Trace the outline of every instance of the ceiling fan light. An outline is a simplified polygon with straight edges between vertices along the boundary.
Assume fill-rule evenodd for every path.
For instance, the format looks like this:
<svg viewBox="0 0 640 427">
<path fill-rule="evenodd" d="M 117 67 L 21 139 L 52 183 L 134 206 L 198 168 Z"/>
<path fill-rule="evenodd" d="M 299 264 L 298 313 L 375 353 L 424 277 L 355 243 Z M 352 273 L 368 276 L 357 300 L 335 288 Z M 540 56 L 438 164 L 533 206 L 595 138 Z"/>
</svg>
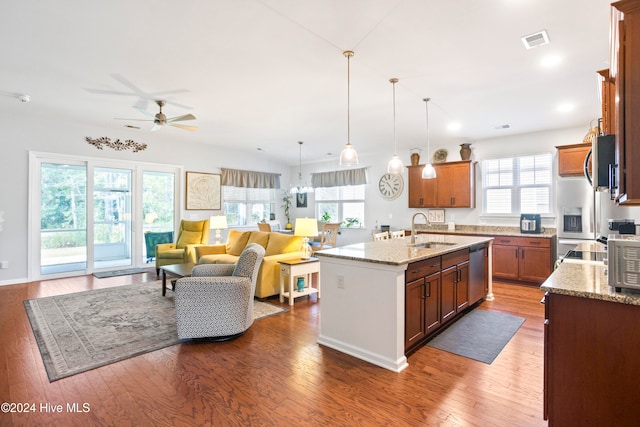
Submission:
<svg viewBox="0 0 640 427">
<path fill-rule="evenodd" d="M 426 163 L 422 171 L 422 179 L 431 179 L 436 178 L 436 172 L 432 164 L 430 163 Z"/>
<path fill-rule="evenodd" d="M 392 158 L 389 162 L 387 168 L 387 172 L 391 174 L 400 174 L 403 172 L 404 168 L 403 162 L 401 160 L 398 156 L 397 154 L 394 154 Z"/>
<path fill-rule="evenodd" d="M 341 151 L 339 164 L 342 166 L 355 166 L 359 164 L 358 155 L 356 151 L 350 143 L 347 143 L 342 151 Z"/>
</svg>

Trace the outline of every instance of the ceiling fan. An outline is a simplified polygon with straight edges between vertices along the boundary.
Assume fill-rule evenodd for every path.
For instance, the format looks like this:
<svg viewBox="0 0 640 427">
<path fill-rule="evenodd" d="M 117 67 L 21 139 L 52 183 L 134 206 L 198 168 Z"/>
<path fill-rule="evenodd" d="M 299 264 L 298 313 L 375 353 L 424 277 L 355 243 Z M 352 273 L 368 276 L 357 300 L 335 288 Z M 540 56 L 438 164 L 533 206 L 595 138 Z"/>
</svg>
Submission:
<svg viewBox="0 0 640 427">
<path fill-rule="evenodd" d="M 133 106 L 138 110 L 152 119 L 153 120 L 143 119 L 127 119 L 117 118 L 120 120 L 150 121 L 153 121 L 154 125 L 151 129 L 151 131 L 155 131 L 166 125 L 172 126 L 191 131 L 199 129 L 195 126 L 184 125 L 174 122 L 189 120 L 195 120 L 196 118 L 194 115 L 190 114 L 183 115 L 171 118 L 167 118 L 165 114 L 162 112 L 162 108 L 165 104 L 165 101 L 161 100 L 154 100 L 159 107 L 159 112 L 155 115 L 138 106 Z"/>
</svg>

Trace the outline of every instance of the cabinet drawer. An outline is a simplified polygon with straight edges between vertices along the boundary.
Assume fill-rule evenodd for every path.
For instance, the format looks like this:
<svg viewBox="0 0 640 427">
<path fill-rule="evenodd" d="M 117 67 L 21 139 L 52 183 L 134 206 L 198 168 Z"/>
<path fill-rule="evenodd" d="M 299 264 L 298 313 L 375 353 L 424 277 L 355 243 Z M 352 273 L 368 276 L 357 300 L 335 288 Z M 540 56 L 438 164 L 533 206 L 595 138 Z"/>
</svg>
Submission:
<svg viewBox="0 0 640 427">
<path fill-rule="evenodd" d="M 551 245 L 551 239 L 547 238 L 512 237 L 503 237 L 499 236 L 494 238 L 494 244 L 500 245 L 511 246 L 538 247 L 549 248 Z"/>
<path fill-rule="evenodd" d="M 405 283 L 408 283 L 412 281 L 426 276 L 441 271 L 441 260 L 439 256 L 438 257 L 430 258 L 425 260 L 409 263 L 405 275 Z"/>
<path fill-rule="evenodd" d="M 468 248 L 462 249 L 454 252 L 442 255 L 442 268 L 443 270 L 454 265 L 464 262 L 469 260 L 469 250 Z"/>
</svg>

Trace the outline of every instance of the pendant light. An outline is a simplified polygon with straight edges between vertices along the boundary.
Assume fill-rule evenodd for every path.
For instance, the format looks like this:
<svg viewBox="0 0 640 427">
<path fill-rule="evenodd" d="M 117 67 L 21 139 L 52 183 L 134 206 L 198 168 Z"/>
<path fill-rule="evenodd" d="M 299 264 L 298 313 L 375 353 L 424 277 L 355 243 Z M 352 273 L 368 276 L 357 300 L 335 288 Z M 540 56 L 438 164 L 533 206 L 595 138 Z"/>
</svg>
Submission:
<svg viewBox="0 0 640 427">
<path fill-rule="evenodd" d="M 299 147 L 299 162 L 298 181 L 298 185 L 290 187 L 290 194 L 307 193 L 313 193 L 314 190 L 313 187 L 303 185 L 302 179 L 301 166 L 301 152 L 303 141 L 298 141 Z"/>
<path fill-rule="evenodd" d="M 347 97 L 347 135 L 348 133 L 347 143 L 341 153 L 339 163 L 342 166 L 354 166 L 358 165 L 358 156 L 356 151 L 351 144 L 350 139 L 350 58 L 354 55 L 354 51 L 344 51 L 343 54 L 347 59 L 348 67 Z"/>
<path fill-rule="evenodd" d="M 388 164 L 387 171 L 390 174 L 400 174 L 404 171 L 404 166 L 397 154 L 396 124 L 396 111 L 395 88 L 395 84 L 400 80 L 396 78 L 392 78 L 389 80 L 393 86 L 393 114 L 394 136 L 394 153 L 391 159 Z"/>
<path fill-rule="evenodd" d="M 422 171 L 422 179 L 431 179 L 436 178 L 436 171 L 431 163 L 426 163 Z M 427 156 L 431 156 L 429 136 L 429 124 L 428 103 L 431 98 L 424 98 L 423 101 L 425 101 L 426 109 L 427 146 Z"/>
</svg>

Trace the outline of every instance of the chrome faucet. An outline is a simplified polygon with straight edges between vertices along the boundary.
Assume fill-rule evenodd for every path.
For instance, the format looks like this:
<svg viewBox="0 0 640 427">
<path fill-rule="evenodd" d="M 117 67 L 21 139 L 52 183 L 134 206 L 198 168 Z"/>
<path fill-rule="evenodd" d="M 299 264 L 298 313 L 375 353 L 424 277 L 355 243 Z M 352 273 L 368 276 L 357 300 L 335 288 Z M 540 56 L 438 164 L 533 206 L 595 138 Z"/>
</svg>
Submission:
<svg viewBox="0 0 640 427">
<path fill-rule="evenodd" d="M 416 236 L 415 224 L 415 220 L 417 216 L 423 216 L 425 220 L 427 225 L 431 225 L 426 214 L 422 212 L 417 212 L 412 216 L 411 231 L 411 245 L 415 244 Z"/>
</svg>

